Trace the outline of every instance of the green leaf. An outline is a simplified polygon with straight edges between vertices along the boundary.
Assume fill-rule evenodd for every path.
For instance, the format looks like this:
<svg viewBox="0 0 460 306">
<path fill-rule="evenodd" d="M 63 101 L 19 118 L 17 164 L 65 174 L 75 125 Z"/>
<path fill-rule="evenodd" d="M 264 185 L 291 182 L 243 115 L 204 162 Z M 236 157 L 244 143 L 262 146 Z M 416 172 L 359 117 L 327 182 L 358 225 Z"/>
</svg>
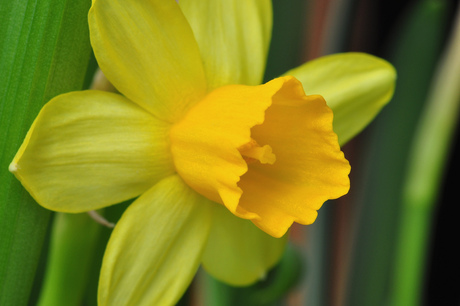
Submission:
<svg viewBox="0 0 460 306">
<path fill-rule="evenodd" d="M 24 138 L 27 131 L 43 104 L 56 95 L 65 92 L 80 89 L 89 84 L 95 65 L 89 41 L 87 21 L 87 13 L 91 4 L 89 0 L 85 1 L 59 0 L 37 1 L 17 0 L 19 1 L 3 1 L 0 7 L 0 28 L 2 32 L 0 39 L 0 174 L 0 305 L 27 305 L 31 288 L 50 216 L 50 212 L 38 206 L 8 170 L 8 166 Z"/>
</svg>

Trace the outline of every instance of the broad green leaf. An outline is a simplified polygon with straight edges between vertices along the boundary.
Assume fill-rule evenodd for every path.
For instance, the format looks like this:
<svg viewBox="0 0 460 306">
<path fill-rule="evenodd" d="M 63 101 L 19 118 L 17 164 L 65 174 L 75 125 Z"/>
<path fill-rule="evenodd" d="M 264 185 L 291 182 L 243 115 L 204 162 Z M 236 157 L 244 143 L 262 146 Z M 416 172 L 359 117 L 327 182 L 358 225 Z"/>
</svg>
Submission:
<svg viewBox="0 0 460 306">
<path fill-rule="evenodd" d="M 0 28 L 2 32 L 0 38 L 0 197 L 0 305 L 25 305 L 28 301 L 44 237 L 51 213 L 37 205 L 9 171 L 8 166 L 24 138 L 27 131 L 42 105 L 57 94 L 82 88 L 88 84 L 93 71 L 89 67 L 94 66 L 94 62 L 88 36 L 87 13 L 91 4 L 89 0 L 82 1 L 60 0 L 36 1 L 20 0 L 16 1 L 2 1 L 0 8 Z"/>
</svg>

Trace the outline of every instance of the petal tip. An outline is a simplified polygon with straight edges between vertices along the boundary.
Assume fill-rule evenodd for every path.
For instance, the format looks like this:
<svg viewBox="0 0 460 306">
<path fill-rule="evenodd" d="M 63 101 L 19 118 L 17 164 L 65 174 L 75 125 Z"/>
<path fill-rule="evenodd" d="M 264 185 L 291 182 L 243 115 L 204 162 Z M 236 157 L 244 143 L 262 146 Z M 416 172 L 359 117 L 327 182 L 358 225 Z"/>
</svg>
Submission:
<svg viewBox="0 0 460 306">
<path fill-rule="evenodd" d="M 12 173 L 15 174 L 19 168 L 18 164 L 14 161 L 9 165 L 9 166 L 8 170 Z"/>
</svg>

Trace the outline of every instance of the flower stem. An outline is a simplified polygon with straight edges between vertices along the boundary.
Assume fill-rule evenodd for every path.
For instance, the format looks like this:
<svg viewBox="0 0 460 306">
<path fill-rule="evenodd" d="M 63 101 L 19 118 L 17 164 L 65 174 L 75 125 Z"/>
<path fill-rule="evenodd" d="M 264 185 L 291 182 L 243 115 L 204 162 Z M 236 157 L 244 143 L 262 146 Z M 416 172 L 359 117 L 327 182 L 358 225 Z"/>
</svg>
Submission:
<svg viewBox="0 0 460 306">
<path fill-rule="evenodd" d="M 87 275 L 89 275 L 94 252 L 102 226 L 89 217 L 87 213 L 77 214 L 56 213 L 53 223 L 50 252 L 46 275 L 38 305 L 46 306 L 61 305 L 81 305 L 87 285 Z"/>
</svg>

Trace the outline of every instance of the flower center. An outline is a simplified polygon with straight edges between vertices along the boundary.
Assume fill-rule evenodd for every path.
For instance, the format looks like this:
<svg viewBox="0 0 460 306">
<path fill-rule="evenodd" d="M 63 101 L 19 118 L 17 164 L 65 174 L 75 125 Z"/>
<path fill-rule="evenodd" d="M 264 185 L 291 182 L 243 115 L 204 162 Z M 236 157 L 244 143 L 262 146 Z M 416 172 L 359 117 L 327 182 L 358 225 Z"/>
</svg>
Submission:
<svg viewBox="0 0 460 306">
<path fill-rule="evenodd" d="M 262 164 L 268 164 L 273 165 L 276 160 L 275 154 L 273 154 L 272 149 L 269 145 L 265 145 L 261 147 L 253 138 L 251 141 L 242 146 L 238 148 L 238 150 L 247 164 L 253 163 L 258 161 Z"/>
</svg>

